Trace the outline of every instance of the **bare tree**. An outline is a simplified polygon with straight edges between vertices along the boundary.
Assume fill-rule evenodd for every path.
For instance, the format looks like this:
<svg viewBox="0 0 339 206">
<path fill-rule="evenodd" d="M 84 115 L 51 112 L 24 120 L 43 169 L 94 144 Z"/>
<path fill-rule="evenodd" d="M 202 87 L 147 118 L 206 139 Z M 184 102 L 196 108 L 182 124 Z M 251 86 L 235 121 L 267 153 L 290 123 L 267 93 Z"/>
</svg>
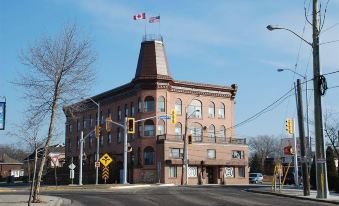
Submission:
<svg viewBox="0 0 339 206">
<path fill-rule="evenodd" d="M 334 151 L 337 157 L 338 159 L 339 157 L 339 148 L 338 150 L 339 144 L 339 115 L 335 115 L 337 114 L 333 112 L 327 110 L 324 115 L 324 126 L 325 136 L 326 136 Z M 338 168 L 338 176 L 339 174 L 339 166 Z"/>
<path fill-rule="evenodd" d="M 261 163 L 261 167 L 265 166 L 264 165 L 264 162 L 265 158 L 270 157 L 276 157 L 280 155 L 281 148 L 279 139 L 273 136 L 265 135 L 259 135 L 259 136 L 251 138 L 249 141 L 249 146 L 250 152 L 257 154 Z M 262 169 L 263 172 L 263 167 Z"/>
<path fill-rule="evenodd" d="M 91 42 L 86 38 L 80 38 L 78 30 L 75 25 L 67 25 L 59 35 L 55 37 L 43 37 L 25 52 L 20 56 L 22 62 L 28 69 L 20 75 L 18 80 L 14 82 L 17 86 L 24 88 L 25 92 L 24 97 L 28 103 L 28 110 L 31 115 L 32 120 L 40 122 L 47 119 L 48 125 L 47 139 L 44 144 L 44 150 L 38 173 L 37 180 L 34 186 L 33 198 L 33 202 L 37 202 L 40 188 L 40 184 L 45 163 L 48 152 L 48 148 L 54 136 L 56 116 L 60 113 L 63 104 L 71 104 L 79 99 L 87 93 L 91 83 L 94 79 L 94 75 L 91 69 L 91 65 L 95 62 L 95 56 L 91 48 Z"/>
</svg>

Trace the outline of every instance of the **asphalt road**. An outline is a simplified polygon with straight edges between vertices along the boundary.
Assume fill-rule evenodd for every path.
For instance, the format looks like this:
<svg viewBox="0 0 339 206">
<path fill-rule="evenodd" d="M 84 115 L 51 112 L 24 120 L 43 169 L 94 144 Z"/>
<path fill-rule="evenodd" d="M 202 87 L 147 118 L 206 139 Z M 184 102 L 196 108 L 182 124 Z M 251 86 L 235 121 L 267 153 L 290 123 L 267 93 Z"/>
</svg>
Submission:
<svg viewBox="0 0 339 206">
<path fill-rule="evenodd" d="M 225 186 L 196 186 L 182 187 L 160 187 L 138 188 L 123 189 L 107 191 L 100 190 L 73 191 L 65 191 L 45 192 L 42 194 L 55 195 L 72 200 L 72 205 L 78 206 L 79 205 L 104 206 L 114 205 L 121 206 L 126 206 L 130 205 L 135 206 L 140 206 L 144 205 L 151 206 L 177 206 L 181 205 L 188 206 L 206 205 L 211 206 L 219 205 L 242 206 L 260 205 L 261 206 L 270 205 L 279 206 L 277 205 L 290 206 L 315 205 L 319 206 L 328 205 L 334 205 L 330 204 L 317 202 L 277 196 L 253 193 L 245 191 L 245 187 Z"/>
</svg>

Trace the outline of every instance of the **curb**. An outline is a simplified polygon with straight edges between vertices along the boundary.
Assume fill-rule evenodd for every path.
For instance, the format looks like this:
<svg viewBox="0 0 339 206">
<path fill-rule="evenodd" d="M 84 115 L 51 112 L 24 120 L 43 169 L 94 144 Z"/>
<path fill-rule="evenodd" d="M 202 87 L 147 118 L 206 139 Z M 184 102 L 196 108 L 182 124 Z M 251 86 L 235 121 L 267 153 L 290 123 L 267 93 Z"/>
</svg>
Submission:
<svg viewBox="0 0 339 206">
<path fill-rule="evenodd" d="M 136 188 L 151 187 L 151 185 L 149 184 L 145 185 L 133 185 L 119 186 L 114 186 L 109 189 L 121 189 Z"/>
<path fill-rule="evenodd" d="M 263 194 L 279 196 L 292 198 L 297 199 L 307 200 L 317 202 L 321 202 L 335 204 L 339 204 L 339 201 L 330 200 L 320 199 L 311 198 L 307 197 L 299 196 L 295 196 L 286 194 L 271 192 L 265 191 L 261 191 L 250 189 L 245 189 L 245 191 L 250 192 Z"/>
<path fill-rule="evenodd" d="M 10 189 L 0 189 L 0 193 L 2 193 L 3 192 L 4 193 L 11 192 L 15 192 L 18 190 Z"/>
</svg>

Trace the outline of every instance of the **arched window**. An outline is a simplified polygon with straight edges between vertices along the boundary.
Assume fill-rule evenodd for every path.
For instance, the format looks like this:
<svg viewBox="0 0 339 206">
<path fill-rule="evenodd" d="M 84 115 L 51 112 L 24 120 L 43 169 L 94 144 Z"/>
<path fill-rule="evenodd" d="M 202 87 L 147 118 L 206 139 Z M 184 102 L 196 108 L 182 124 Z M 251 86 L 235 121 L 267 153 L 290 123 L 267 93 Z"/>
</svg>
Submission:
<svg viewBox="0 0 339 206">
<path fill-rule="evenodd" d="M 226 130 L 225 126 L 222 125 L 220 128 L 219 134 L 220 134 L 221 141 L 224 142 L 226 141 Z"/>
<path fill-rule="evenodd" d="M 215 126 L 214 125 L 210 125 L 208 129 L 208 135 L 211 141 L 214 142 L 215 142 L 216 138 L 215 135 Z"/>
<path fill-rule="evenodd" d="M 165 134 L 165 124 L 164 120 L 159 120 L 158 123 L 158 135 L 162 135 Z"/>
<path fill-rule="evenodd" d="M 142 111 L 142 102 L 141 97 L 138 97 L 138 107 L 137 111 L 140 112 Z"/>
<path fill-rule="evenodd" d="M 215 104 L 212 102 L 209 103 L 208 112 L 208 117 L 210 118 L 214 118 L 215 116 Z"/>
<path fill-rule="evenodd" d="M 147 96 L 144 101 L 144 112 L 153 112 L 154 110 L 154 98 L 151 96 Z"/>
<path fill-rule="evenodd" d="M 153 165 L 154 163 L 154 150 L 153 148 L 149 146 L 150 147 L 146 147 L 144 150 L 144 165 Z"/>
<path fill-rule="evenodd" d="M 144 136 L 154 136 L 154 124 L 153 120 L 149 120 L 151 119 L 147 120 L 146 120 L 144 124 Z"/>
<path fill-rule="evenodd" d="M 225 106 L 222 102 L 219 109 L 219 117 L 223 119 L 225 118 Z"/>
<path fill-rule="evenodd" d="M 181 99 L 177 98 L 179 99 L 176 99 L 175 103 L 175 107 L 176 113 L 177 115 L 181 115 L 182 113 L 182 103 Z"/>
<path fill-rule="evenodd" d="M 193 118 L 200 118 L 202 117 L 201 113 L 202 115 L 202 105 L 201 101 L 194 99 L 193 99 L 188 107 L 188 117 Z"/>
<path fill-rule="evenodd" d="M 189 132 L 191 133 L 194 140 L 195 141 L 197 142 L 202 141 L 202 125 L 198 123 L 192 123 L 190 126 Z"/>
<path fill-rule="evenodd" d="M 182 124 L 178 122 L 177 124 L 176 122 L 175 129 L 175 135 L 177 139 L 182 139 Z"/>
<path fill-rule="evenodd" d="M 161 95 L 158 99 L 158 112 L 165 112 L 165 98 L 162 96 Z"/>
</svg>

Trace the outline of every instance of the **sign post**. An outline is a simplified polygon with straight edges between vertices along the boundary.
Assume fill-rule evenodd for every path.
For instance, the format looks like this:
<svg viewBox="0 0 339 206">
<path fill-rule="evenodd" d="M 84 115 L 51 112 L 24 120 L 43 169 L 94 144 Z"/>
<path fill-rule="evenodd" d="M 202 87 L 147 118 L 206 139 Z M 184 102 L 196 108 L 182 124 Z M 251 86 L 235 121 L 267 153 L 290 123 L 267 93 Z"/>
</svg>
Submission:
<svg viewBox="0 0 339 206">
<path fill-rule="evenodd" d="M 102 173 L 102 177 L 104 180 L 106 185 L 107 179 L 109 179 L 109 169 L 108 165 L 113 161 L 111 157 L 110 157 L 107 153 L 103 155 L 100 159 L 100 161 L 104 167 Z"/>
<path fill-rule="evenodd" d="M 76 166 L 72 163 L 68 166 L 70 170 L 70 175 L 71 183 L 73 186 L 74 174 L 74 170 Z"/>
</svg>

